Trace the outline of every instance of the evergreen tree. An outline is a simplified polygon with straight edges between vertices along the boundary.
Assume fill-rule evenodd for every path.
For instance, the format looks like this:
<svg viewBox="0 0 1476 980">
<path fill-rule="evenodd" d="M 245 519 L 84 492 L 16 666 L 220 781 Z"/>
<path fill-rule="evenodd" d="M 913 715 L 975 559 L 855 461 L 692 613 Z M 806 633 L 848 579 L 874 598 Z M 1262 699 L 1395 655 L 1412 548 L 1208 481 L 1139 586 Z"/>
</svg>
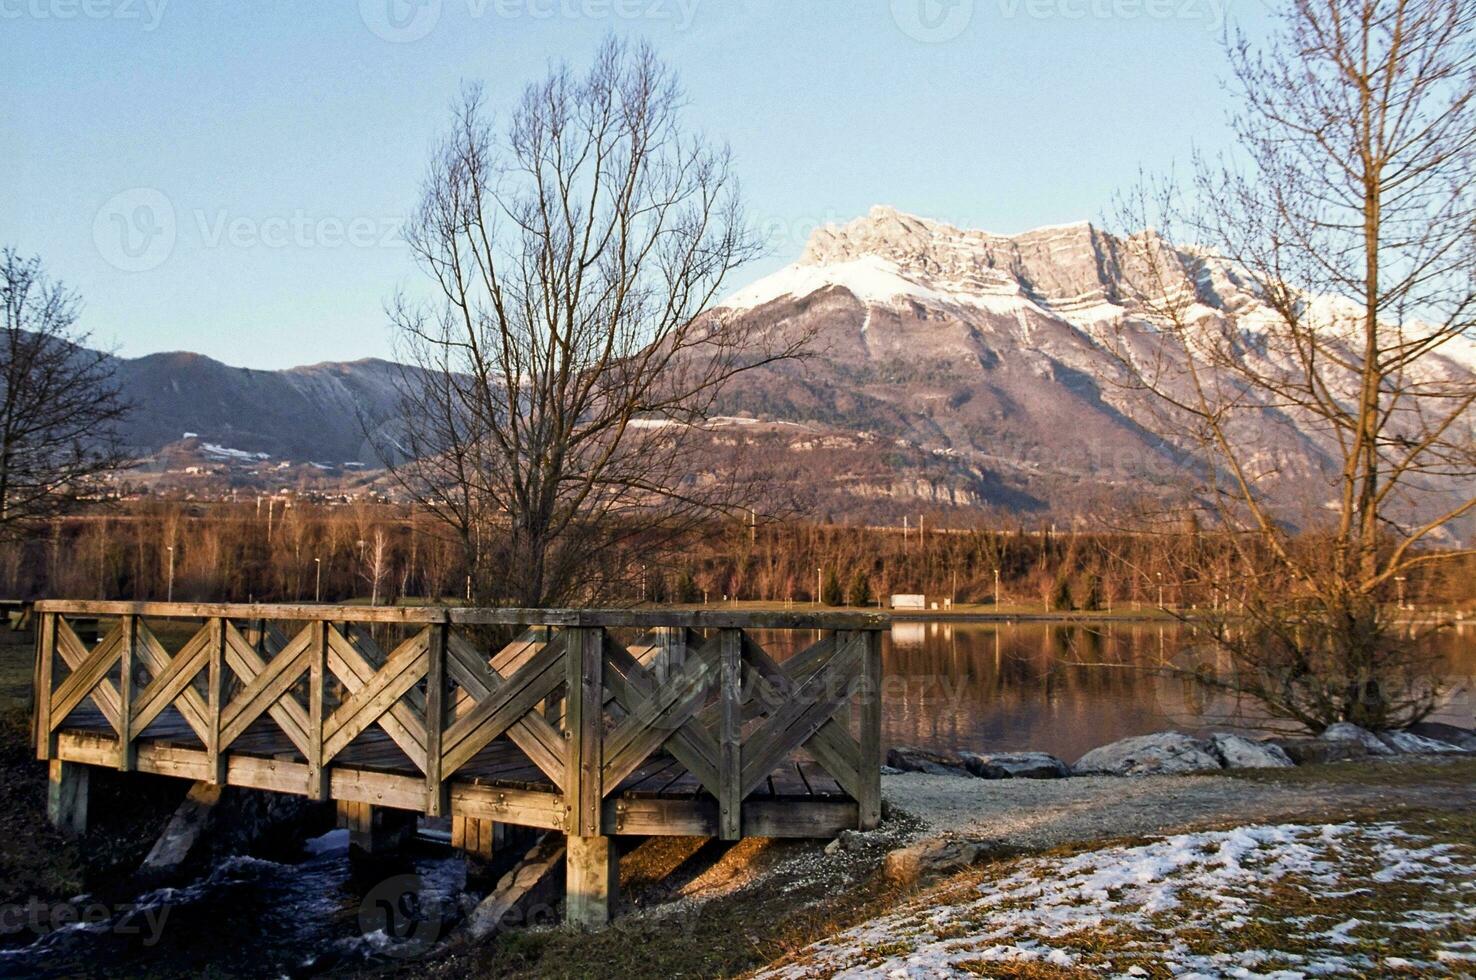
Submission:
<svg viewBox="0 0 1476 980">
<path fill-rule="evenodd" d="M 825 605 L 834 606 L 840 606 L 844 604 L 845 598 L 843 588 L 836 571 L 833 567 L 826 571 L 822 588 L 821 600 Z"/>
<path fill-rule="evenodd" d="M 674 587 L 675 600 L 680 603 L 695 603 L 701 600 L 702 594 L 689 568 L 684 567 L 681 572 Z"/>
<path fill-rule="evenodd" d="M 1088 611 L 1099 611 L 1103 605 L 1103 598 L 1101 580 L 1097 574 L 1089 574 L 1085 582 L 1085 593 L 1082 603 L 1082 609 Z"/>
<path fill-rule="evenodd" d="M 1069 580 L 1063 575 L 1057 579 L 1051 596 L 1050 607 L 1052 611 L 1068 611 L 1073 609 L 1073 598 Z"/>
<path fill-rule="evenodd" d="M 868 575 L 862 570 L 858 568 L 851 581 L 849 592 L 849 599 L 850 605 L 860 607 L 869 607 L 872 603 L 873 599 Z"/>
</svg>

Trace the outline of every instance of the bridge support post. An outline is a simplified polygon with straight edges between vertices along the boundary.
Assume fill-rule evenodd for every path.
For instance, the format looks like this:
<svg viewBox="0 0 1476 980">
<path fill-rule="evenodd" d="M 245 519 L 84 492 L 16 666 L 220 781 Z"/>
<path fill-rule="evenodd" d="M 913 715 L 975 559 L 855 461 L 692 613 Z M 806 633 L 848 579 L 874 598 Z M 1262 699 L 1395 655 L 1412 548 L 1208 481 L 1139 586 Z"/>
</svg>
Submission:
<svg viewBox="0 0 1476 980">
<path fill-rule="evenodd" d="M 49 763 L 49 778 L 47 802 L 48 819 L 56 829 L 75 835 L 85 834 L 87 826 L 89 771 L 86 765 L 52 759 Z"/>
<path fill-rule="evenodd" d="M 606 836 L 582 837 L 570 835 L 566 841 L 566 924 L 577 928 L 598 929 L 607 925 L 618 902 L 619 876 L 619 862 L 617 846 L 612 838 Z"/>
<path fill-rule="evenodd" d="M 396 852 L 409 842 L 417 827 L 417 814 L 358 802 L 339 801 L 337 805 L 339 826 L 350 830 L 350 850 L 366 856 L 379 856 Z"/>
<path fill-rule="evenodd" d="M 463 853 L 467 861 L 469 873 L 474 874 L 485 871 L 490 865 L 498 848 L 505 843 L 508 828 L 491 820 L 476 817 L 452 816 L 451 845 Z"/>
</svg>

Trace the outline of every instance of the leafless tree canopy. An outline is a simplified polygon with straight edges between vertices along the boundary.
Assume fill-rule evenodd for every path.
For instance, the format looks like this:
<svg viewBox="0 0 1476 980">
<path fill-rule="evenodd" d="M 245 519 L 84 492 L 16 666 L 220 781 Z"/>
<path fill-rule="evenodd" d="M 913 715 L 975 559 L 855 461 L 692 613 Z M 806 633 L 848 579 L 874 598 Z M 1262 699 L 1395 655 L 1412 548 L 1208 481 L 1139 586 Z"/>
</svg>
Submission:
<svg viewBox="0 0 1476 980">
<path fill-rule="evenodd" d="M 600 598 L 605 583 L 691 522 L 748 502 L 757 488 L 737 472 L 695 472 L 694 450 L 719 389 L 755 366 L 796 354 L 801 342 L 752 335 L 735 322 L 708 311 L 730 271 L 755 254 L 727 153 L 683 128 L 677 82 L 650 49 L 610 40 L 582 78 L 563 66 L 527 88 L 503 128 L 492 124 L 477 88 L 466 90 L 448 134 L 437 148 L 408 238 L 437 291 L 437 303 L 395 302 L 393 319 L 406 359 L 404 462 L 395 469 L 414 496 L 456 532 L 473 570 L 467 590 L 480 600 L 536 605 Z"/>
<path fill-rule="evenodd" d="M 115 428 L 127 410 L 116 386 L 110 356 L 84 347 L 89 337 L 77 329 L 79 299 L 72 290 L 47 278 L 38 258 L 23 258 L 14 248 L 0 250 L 0 296 L 4 309 L 4 332 L 0 339 L 0 534 L 14 535 L 36 521 L 65 512 L 99 488 L 99 478 L 127 462 Z"/>
<path fill-rule="evenodd" d="M 1393 696 L 1377 663 L 1391 648 L 1390 625 L 1378 605 L 1413 566 L 1449 558 L 1452 526 L 1476 509 L 1476 377 L 1440 355 L 1469 342 L 1476 324 L 1476 7 L 1466 0 L 1293 0 L 1268 43 L 1231 36 L 1229 54 L 1241 110 L 1233 119 L 1239 151 L 1226 159 L 1197 161 L 1192 195 L 1166 181 L 1141 188 L 1126 201 L 1119 220 L 1150 230 L 1129 236 L 1125 258 L 1140 285 L 1140 319 L 1113 338 L 1130 383 L 1158 396 L 1158 422 L 1199 445 L 1223 523 L 1246 532 L 1247 549 L 1270 551 L 1276 563 L 1262 581 L 1244 575 L 1233 589 L 1263 614 L 1245 651 L 1295 648 L 1267 637 L 1308 636 L 1300 655 L 1282 657 L 1268 684 L 1275 688 L 1313 673 L 1307 652 L 1341 664 L 1338 679 L 1321 672 L 1316 716 L 1324 723 L 1344 716 L 1379 726 L 1430 711 L 1430 697 Z M 1296 424 L 1316 432 L 1316 490 L 1300 515 L 1274 511 L 1265 492 L 1287 463 L 1267 450 L 1267 432 Z M 1247 288 L 1265 304 L 1264 314 L 1229 321 L 1201 300 L 1229 282 Z M 1165 342 L 1154 355 L 1139 340 L 1144 324 Z M 1294 547 L 1289 528 L 1295 524 L 1316 545 Z"/>
</svg>

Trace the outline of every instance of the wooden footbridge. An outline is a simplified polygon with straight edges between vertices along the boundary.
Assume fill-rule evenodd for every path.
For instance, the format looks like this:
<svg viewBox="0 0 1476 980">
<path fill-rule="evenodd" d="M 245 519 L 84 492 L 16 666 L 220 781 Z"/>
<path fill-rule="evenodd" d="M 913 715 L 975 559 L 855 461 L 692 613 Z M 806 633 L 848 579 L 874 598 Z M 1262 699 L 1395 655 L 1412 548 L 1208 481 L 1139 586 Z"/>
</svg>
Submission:
<svg viewBox="0 0 1476 980">
<path fill-rule="evenodd" d="M 87 767 L 98 766 L 337 801 L 348 821 L 367 828 L 377 812 L 452 818 L 454 844 L 485 853 L 498 823 L 566 833 L 567 918 L 584 926 L 607 922 L 618 876 L 614 835 L 830 837 L 847 828 L 872 828 L 880 821 L 880 641 L 887 617 L 875 614 L 542 610 L 43 601 L 37 604 L 36 741 L 39 758 L 50 762 L 50 814 L 63 827 L 85 828 Z"/>
</svg>

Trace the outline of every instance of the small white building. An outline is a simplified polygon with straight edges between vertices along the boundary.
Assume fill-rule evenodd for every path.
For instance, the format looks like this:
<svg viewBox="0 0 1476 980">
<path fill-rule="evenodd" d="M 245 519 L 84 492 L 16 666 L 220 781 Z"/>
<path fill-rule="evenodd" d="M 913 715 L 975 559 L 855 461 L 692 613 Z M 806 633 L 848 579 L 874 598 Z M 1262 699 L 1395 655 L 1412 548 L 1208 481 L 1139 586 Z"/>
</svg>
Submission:
<svg viewBox="0 0 1476 980">
<path fill-rule="evenodd" d="M 893 594 L 890 598 L 892 609 L 926 609 L 926 600 L 924 595 L 918 594 Z"/>
</svg>

